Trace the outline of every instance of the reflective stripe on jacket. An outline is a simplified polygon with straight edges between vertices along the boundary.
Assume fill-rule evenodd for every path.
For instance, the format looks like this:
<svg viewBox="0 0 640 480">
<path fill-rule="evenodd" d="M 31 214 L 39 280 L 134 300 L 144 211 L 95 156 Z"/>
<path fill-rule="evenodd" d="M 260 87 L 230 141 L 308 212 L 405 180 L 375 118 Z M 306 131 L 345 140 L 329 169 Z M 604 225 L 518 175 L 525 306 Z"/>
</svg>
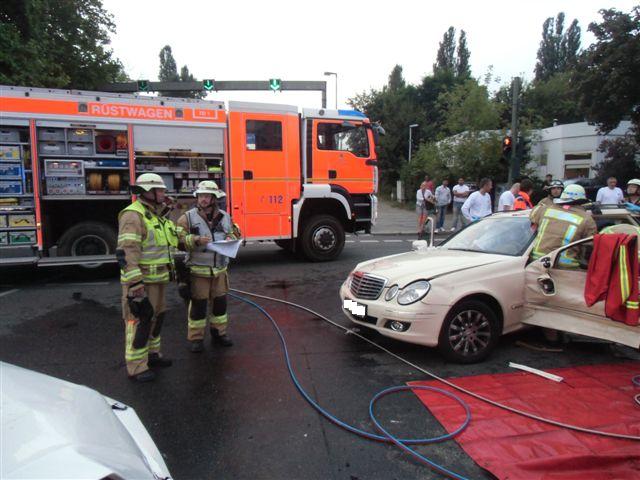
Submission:
<svg viewBox="0 0 640 480">
<path fill-rule="evenodd" d="M 579 206 L 568 206 L 562 207 L 555 204 L 546 208 L 536 208 L 531 215 L 531 221 L 538 226 L 537 235 L 534 241 L 533 249 L 531 254 L 532 258 L 537 259 L 558 248 L 581 239 L 589 237 L 597 233 L 597 228 L 592 216 Z M 561 253 L 559 257 L 559 262 L 561 266 L 575 267 L 579 265 L 575 258 L 576 253 L 571 248 Z"/>
<path fill-rule="evenodd" d="M 235 238 L 231 218 L 228 213 L 219 209 L 214 215 L 222 214 L 222 218 L 217 224 L 212 232 L 208 222 L 204 219 L 197 208 L 193 208 L 182 215 L 178 221 L 178 230 L 181 241 L 187 251 L 186 263 L 193 275 L 205 277 L 215 276 L 226 270 L 229 263 L 228 257 L 206 249 L 206 245 L 196 245 L 195 236 L 211 238 L 215 241 L 223 241 L 229 237 Z"/>
<path fill-rule="evenodd" d="M 118 249 L 123 251 L 125 255 L 125 265 L 121 269 L 121 284 L 133 284 L 142 281 L 148 283 L 165 283 L 169 281 L 172 262 L 172 255 L 178 243 L 177 233 L 174 224 L 170 220 L 160 217 L 149 207 L 138 200 L 121 211 L 119 217 Z"/>
</svg>

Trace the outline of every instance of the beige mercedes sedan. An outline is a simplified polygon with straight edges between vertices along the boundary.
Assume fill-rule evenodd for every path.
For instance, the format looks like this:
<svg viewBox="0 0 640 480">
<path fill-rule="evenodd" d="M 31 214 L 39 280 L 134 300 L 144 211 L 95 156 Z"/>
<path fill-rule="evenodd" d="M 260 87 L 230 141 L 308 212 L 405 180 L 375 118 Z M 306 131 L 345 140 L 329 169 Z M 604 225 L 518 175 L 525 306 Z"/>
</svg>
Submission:
<svg viewBox="0 0 640 480">
<path fill-rule="evenodd" d="M 375 259 L 358 264 L 340 288 L 343 312 L 355 324 L 373 329 L 386 336 L 402 341 L 438 348 L 447 359 L 461 363 L 473 363 L 485 359 L 497 344 L 500 335 L 518 330 L 526 324 L 548 327 L 616 342 L 638 348 L 640 344 L 640 327 L 631 327 L 606 319 L 601 303 L 588 308 L 583 298 L 588 260 L 592 250 L 592 240 L 585 240 L 567 245 L 533 262 L 529 256 L 535 235 L 529 220 L 529 211 L 497 213 L 469 226 L 448 239 L 438 247 L 420 248 L 414 251 Z M 593 215 L 599 227 L 623 224 L 636 227 L 639 220 L 623 208 L 603 209 Z M 567 248 L 578 249 L 581 268 L 567 269 L 554 260 Z"/>
</svg>

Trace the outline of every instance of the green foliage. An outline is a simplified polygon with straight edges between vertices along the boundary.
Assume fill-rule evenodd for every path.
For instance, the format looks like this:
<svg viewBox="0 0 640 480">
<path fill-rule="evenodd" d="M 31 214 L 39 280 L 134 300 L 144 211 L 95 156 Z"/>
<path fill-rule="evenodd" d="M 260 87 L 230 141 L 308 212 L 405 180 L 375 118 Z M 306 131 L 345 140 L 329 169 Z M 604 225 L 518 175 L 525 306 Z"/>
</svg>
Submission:
<svg viewBox="0 0 640 480">
<path fill-rule="evenodd" d="M 564 22 L 565 16 L 563 12 L 559 12 L 555 20 L 551 17 L 547 18 L 543 24 L 542 38 L 537 55 L 537 62 L 535 68 L 535 81 L 546 81 L 554 75 L 571 69 L 575 63 L 580 47 L 581 30 L 577 21 L 575 19 L 565 33 L 564 28 Z"/>
<path fill-rule="evenodd" d="M 465 131 L 476 131 L 497 129 L 499 125 L 499 114 L 496 104 L 490 100 L 486 86 L 480 85 L 473 78 L 457 85 L 450 90 L 441 94 L 438 100 L 439 106 L 445 119 L 444 132 L 446 136 L 455 134 Z"/>
<path fill-rule="evenodd" d="M 466 37 L 466 32 L 462 29 L 459 38 L 457 50 L 456 69 L 456 74 L 458 78 L 469 78 L 471 75 L 469 60 L 470 58 L 470 53 L 467 46 Z"/>
<path fill-rule="evenodd" d="M 433 72 L 436 74 L 444 71 L 449 72 L 455 72 L 456 66 L 455 47 L 456 49 L 455 40 L 455 29 L 452 25 L 444 34 L 441 42 L 440 43 L 436 58 L 436 62 L 433 66 Z"/>
<path fill-rule="evenodd" d="M 607 133 L 617 127 L 620 121 L 628 117 L 632 120 L 637 143 L 640 143 L 640 83 L 637 78 L 640 71 L 640 7 L 635 6 L 630 13 L 624 13 L 613 9 L 601 10 L 602 22 L 590 24 L 589 29 L 596 37 L 596 42 L 581 54 L 573 78 L 574 85 L 579 94 L 580 106 L 589 121 L 597 123 L 601 132 Z"/>
<path fill-rule="evenodd" d="M 101 0 L 4 0 L 0 5 L 0 83 L 4 84 L 56 88 L 69 88 L 94 90 L 105 83 L 127 80 L 123 67 L 108 46 L 110 42 L 109 34 L 116 32 L 112 17 L 104 8 Z"/>
<path fill-rule="evenodd" d="M 408 190 L 417 189 L 421 181 L 427 173 L 440 181 L 446 177 L 453 183 L 461 176 L 470 181 L 478 181 L 482 176 L 492 178 L 496 182 L 506 181 L 508 171 L 506 165 L 500 160 L 501 152 L 502 132 L 466 132 L 439 142 L 430 142 L 422 144 L 414 156 L 410 165 L 405 165 L 401 176 Z"/>
<path fill-rule="evenodd" d="M 640 178 L 640 167 L 638 161 L 640 154 L 640 149 L 636 140 L 633 135 L 628 134 L 622 137 L 611 140 L 606 140 L 601 143 L 599 150 L 605 153 L 605 160 L 595 168 L 598 180 L 604 184 L 609 177 L 613 176 L 618 179 L 619 184 L 624 185 L 632 178 Z"/>
<path fill-rule="evenodd" d="M 188 68 L 185 64 L 181 69 L 180 74 L 178 74 L 177 65 L 170 46 L 168 45 L 162 48 L 159 54 L 160 63 L 158 79 L 162 82 L 177 82 L 196 81 L 195 77 L 190 73 Z M 204 98 L 205 93 L 201 91 L 194 91 L 190 92 L 180 91 L 163 91 L 158 94 L 164 96 L 187 98 Z"/>
</svg>

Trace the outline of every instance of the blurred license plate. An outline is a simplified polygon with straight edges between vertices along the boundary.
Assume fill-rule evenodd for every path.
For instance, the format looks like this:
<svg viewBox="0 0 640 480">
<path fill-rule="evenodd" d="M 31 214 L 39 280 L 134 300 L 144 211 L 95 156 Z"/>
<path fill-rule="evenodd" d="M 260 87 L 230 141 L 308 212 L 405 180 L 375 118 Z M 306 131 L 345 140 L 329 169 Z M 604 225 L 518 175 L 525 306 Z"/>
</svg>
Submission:
<svg viewBox="0 0 640 480">
<path fill-rule="evenodd" d="M 343 304 L 343 308 L 348 311 L 354 316 L 364 318 L 367 313 L 367 306 L 358 303 L 358 302 L 348 299 L 344 299 Z"/>
</svg>

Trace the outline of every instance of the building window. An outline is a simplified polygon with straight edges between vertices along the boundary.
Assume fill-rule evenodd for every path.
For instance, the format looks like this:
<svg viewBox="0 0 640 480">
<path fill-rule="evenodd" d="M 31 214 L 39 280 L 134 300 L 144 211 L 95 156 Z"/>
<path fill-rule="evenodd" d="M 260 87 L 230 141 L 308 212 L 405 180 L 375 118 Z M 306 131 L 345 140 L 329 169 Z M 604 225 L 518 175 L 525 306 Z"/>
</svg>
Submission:
<svg viewBox="0 0 640 480">
<path fill-rule="evenodd" d="M 269 151 L 282 151 L 282 123 L 278 121 L 247 120 L 246 125 L 246 150 Z"/>
<path fill-rule="evenodd" d="M 346 126 L 340 123 L 319 123 L 317 129 L 317 145 L 319 150 L 330 150 L 347 151 L 359 157 L 369 158 L 369 144 L 366 129 L 363 125 L 357 126 L 350 124 Z"/>
<path fill-rule="evenodd" d="M 590 167 L 583 167 L 575 168 L 565 167 L 565 171 L 564 176 L 565 179 L 582 178 L 590 178 Z"/>
<path fill-rule="evenodd" d="M 587 160 L 591 161 L 592 157 L 592 153 L 588 152 L 590 153 L 577 153 L 565 154 L 564 157 L 565 161 Z"/>
</svg>

